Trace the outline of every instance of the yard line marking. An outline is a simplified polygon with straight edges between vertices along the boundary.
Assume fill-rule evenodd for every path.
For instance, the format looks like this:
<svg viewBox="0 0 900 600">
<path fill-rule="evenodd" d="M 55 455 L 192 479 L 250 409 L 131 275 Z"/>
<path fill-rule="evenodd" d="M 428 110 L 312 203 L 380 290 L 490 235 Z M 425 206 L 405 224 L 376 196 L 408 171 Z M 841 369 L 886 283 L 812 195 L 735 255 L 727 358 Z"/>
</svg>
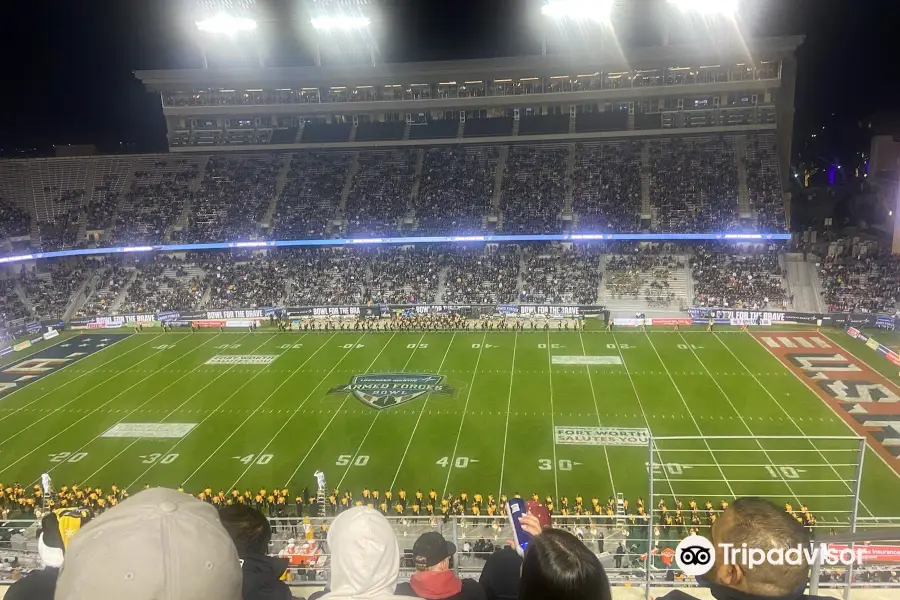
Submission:
<svg viewBox="0 0 900 600">
<path fill-rule="evenodd" d="M 515 369 L 515 363 L 517 344 L 518 330 L 515 333 L 511 367 L 506 415 L 503 446 L 501 464 L 500 479 L 500 483 L 497 490 L 498 497 L 502 495 L 502 487 L 504 475 L 509 423 L 509 418 Z"/>
<path fill-rule="evenodd" d="M 456 439 L 451 459 L 448 465 L 447 475 L 441 497 L 445 497 L 450 478 L 455 461 L 459 442 L 461 435 L 468 405 L 474 385 L 474 381 L 477 373 L 486 338 L 486 331 L 483 336 L 470 382 L 465 404 Z"/>
<path fill-rule="evenodd" d="M 597 419 L 598 427 L 603 427 L 600 415 L 599 407 L 592 378 L 591 370 L 589 365 L 585 365 L 585 369 L 587 373 L 590 384 Z M 616 491 L 608 450 L 605 444 L 603 448 L 609 474 L 610 482 L 613 493 L 613 497 L 616 497 Z M 583 355 L 587 356 L 583 336 L 579 331 L 579 336 L 581 344 Z"/>
<path fill-rule="evenodd" d="M 161 422 L 176 413 L 187 403 L 220 378 L 234 369 L 236 365 L 231 365 L 207 383 L 197 390 L 175 408 L 170 410 L 166 415 L 162 417 Z M 124 416 L 117 424 L 122 422 L 139 409 L 176 383 L 181 380 L 187 377 L 192 373 L 201 369 L 205 365 L 201 364 L 191 370 L 177 370 L 185 374 L 173 381 L 159 391 L 139 406 Z M 81 485 L 99 473 L 125 452 L 143 439 L 141 438 L 135 438 L 130 444 L 110 459 L 103 465 L 88 476 L 80 478 Z M 101 433 L 75 452 L 79 452 L 86 447 L 101 437 Z M 270 340 L 265 340 L 250 352 L 255 352 Z M 245 333 L 239 340 L 250 334 Z M 199 412 L 199 410 L 189 411 L 188 412 Z M 259 371 L 260 372 L 264 371 L 265 367 Z M 216 411 L 210 411 L 209 414 L 211 414 Z"/>
<path fill-rule="evenodd" d="M 250 412 L 246 419 L 243 420 L 229 435 L 184 481 L 181 487 L 185 487 L 185 485 L 215 454 L 261 409 L 278 391 L 282 387 L 292 378 L 295 373 L 299 372 L 299 368 L 306 364 L 310 360 L 337 334 L 334 333 L 321 345 L 296 369 L 277 386 L 254 410 Z M 321 380 L 307 397 L 302 404 L 293 411 L 295 415 L 299 410 L 321 383 Z M 242 389 L 251 380 L 248 380 L 232 394 L 232 396 Z M 342 360 L 352 349 L 351 347 L 340 360 Z M 252 466 L 252 462 L 248 467 L 248 470 Z M 284 428 L 284 424 L 279 431 L 279 432 Z M 357 341 L 357 342 L 363 338 L 361 336 Z M 234 484 L 231 486 L 232 490 L 235 486 Z"/>
<path fill-rule="evenodd" d="M 337 416 L 339 412 L 353 395 L 348 393 L 345 396 L 341 404 L 313 443 L 288 480 L 281 488 L 288 488 L 291 482 L 301 467 Z M 364 372 L 368 372 L 396 335 L 394 331 Z M 262 454 L 286 426 L 297 412 L 295 411 L 285 422 L 275 435 L 271 437 L 269 441 L 263 449 L 257 455 Z M 327 373 L 316 387 L 317 390 L 319 385 L 321 385 L 334 369 Z M 349 353 L 349 349 L 348 351 L 335 366 L 344 360 Z M 304 403 L 310 398 L 315 391 L 315 388 L 307 397 L 304 401 Z M 246 468 L 241 477 L 245 476 L 251 465 Z M 366 335 L 367 331 L 360 339 Z"/>
<path fill-rule="evenodd" d="M 547 334 L 547 341 L 546 345 L 547 349 L 548 366 L 550 395 L 551 421 L 551 430 L 553 461 L 553 468 L 555 491 L 555 497 L 559 500 L 558 475 L 558 466 L 555 431 L 554 404 L 553 393 L 552 366 L 551 345 L 548 329 Z"/>
<path fill-rule="evenodd" d="M 389 489 L 393 490 L 403 464 L 410 448 L 416 432 L 429 400 L 432 394 L 430 392 L 426 397 L 418 416 L 410 437 L 400 461 Z M 442 358 L 442 360 L 438 368 L 437 374 L 441 374 L 443 366 L 451 348 L 457 332 L 454 330 L 449 344 Z M 427 414 L 431 414 L 430 410 Z"/>
<path fill-rule="evenodd" d="M 756 376 L 751 373 L 751 375 L 756 382 L 773 401 L 803 436 L 807 435 L 790 414 L 768 389 L 767 387 L 762 384 Z M 824 461 L 826 466 L 830 466 L 838 478 L 843 481 L 848 490 L 853 493 L 852 487 L 843 479 L 834 466 L 830 464 L 828 460 L 820 449 L 810 440 L 808 440 L 810 444 Z M 749 370 L 740 358 L 716 335 L 718 340 L 738 362 L 743 368 L 749 372 Z M 875 515 L 860 499 L 860 505 L 869 513 L 870 517 Z M 808 389 L 812 390 L 807 383 L 797 376 L 797 379 L 806 385 Z M 778 361 L 784 369 L 788 368 Z M 770 354 L 774 360 L 778 359 Z M 832 407 L 826 403 L 826 406 Z"/>
<path fill-rule="evenodd" d="M 712 376 L 707 367 L 690 344 L 686 344 L 692 354 L 704 370 L 706 370 L 708 376 L 713 382 L 743 425 L 754 439 L 766 458 L 773 466 L 777 464 L 765 449 L 748 424 L 743 416 L 737 409 L 728 395 L 721 386 L 716 378 Z M 802 505 L 802 501 L 794 491 L 784 475 L 779 469 L 775 469 L 779 474 L 782 482 L 798 503 Z M 744 482 L 739 479 L 734 482 Z M 682 340 L 687 341 L 682 335 Z"/>
<path fill-rule="evenodd" d="M 114 400 L 154 375 L 157 371 L 153 371 L 148 375 L 117 394 L 79 419 L 49 438 L 45 439 L 42 443 L 35 447 L 29 452 L 15 461 L 4 466 L 0 471 L 1 473 L 17 464 L 41 448 L 93 414 L 108 405 Z M 88 392 L 84 392 L 67 403 L 59 407 L 40 419 L 21 429 L 4 441 L 7 441 L 13 438 L 64 408 Z M 203 347 L 215 338 L 210 339 L 185 353 L 169 363 L 160 368 L 161 369 L 181 359 L 188 354 Z M 141 362 L 159 354 L 159 351 L 142 360 Z"/>
<path fill-rule="evenodd" d="M 372 420 L 369 427 L 366 432 L 356 450 L 350 462 L 347 466 L 336 487 L 339 489 L 353 465 L 363 446 L 367 438 L 381 414 L 386 411 L 378 411 Z M 404 372 L 408 366 L 422 341 L 426 335 L 424 331 L 423 332 L 400 372 Z"/>
<path fill-rule="evenodd" d="M 712 450 L 702 432 L 697 422 L 680 389 L 675 382 L 667 366 L 663 361 L 658 351 L 648 333 L 644 332 L 647 339 L 653 349 L 669 378 L 672 384 L 682 401 L 687 411 L 707 449 L 714 463 L 718 464 L 715 456 Z M 732 489 L 730 484 L 721 467 L 718 465 L 718 469 L 733 498 L 737 498 Z"/>
<path fill-rule="evenodd" d="M 88 369 L 81 374 L 74 378 L 70 381 L 65 383 L 67 385 L 75 381 L 92 373 L 96 371 L 102 372 L 100 368 L 132 352 L 141 348 L 147 344 L 150 343 L 160 335 L 156 335 L 151 337 L 145 342 L 131 349 L 124 352 L 92 369 Z M 59 391 L 60 387 L 54 387 L 54 388 L 32 401 L 17 409 L 0 419 L 2 421 L 9 417 L 14 415 L 17 412 L 31 406 L 45 397 L 57 391 Z M 66 366 L 52 373 L 43 378 L 45 380 L 50 377 L 51 377 L 57 373 L 62 372 L 66 369 Z M 86 393 L 95 389 L 101 385 L 108 382 L 109 380 L 108 378 L 85 392 Z M 92 354 L 96 355 L 101 352 L 113 347 L 113 345 L 110 345 Z M 9 397 L 17 391 L 26 388 L 19 388 L 19 390 L 15 390 L 4 396 L 4 399 Z M 2 368 L 4 368 L 20 361 L 20 359 L 7 364 Z M 136 365 L 151 357 L 147 357 L 141 361 L 134 364 Z M 119 374 L 130 369 L 127 368 L 119 372 Z M 63 405 L 63 407 L 71 403 L 71 401 Z M 158 352 L 150 356 L 155 356 Z M 75 338 L 67 338 L 71 340 Z M 22 357 L 23 359 L 28 357 Z"/>
</svg>

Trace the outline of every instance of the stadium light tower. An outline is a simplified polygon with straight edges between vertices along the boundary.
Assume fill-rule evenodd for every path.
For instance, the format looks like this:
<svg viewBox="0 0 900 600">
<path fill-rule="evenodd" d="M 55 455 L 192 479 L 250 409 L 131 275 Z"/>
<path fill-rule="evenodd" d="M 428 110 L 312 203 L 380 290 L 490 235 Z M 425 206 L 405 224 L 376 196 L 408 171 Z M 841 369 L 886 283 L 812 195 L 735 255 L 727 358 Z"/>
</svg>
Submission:
<svg viewBox="0 0 900 600">
<path fill-rule="evenodd" d="M 322 66 L 322 47 L 340 52 L 346 50 L 351 52 L 364 46 L 367 61 L 371 64 L 375 64 L 375 49 L 371 37 L 371 0 L 312 0 L 310 10 L 310 24 L 316 33 L 316 66 Z"/>
<path fill-rule="evenodd" d="M 207 49 L 222 43 L 232 45 L 239 43 L 243 44 L 254 49 L 259 66 L 263 66 L 262 56 L 255 44 L 255 40 L 245 39 L 254 37 L 259 23 L 255 17 L 256 11 L 256 0 L 194 0 L 194 24 L 199 35 L 197 40 L 202 54 L 203 68 L 208 68 Z"/>
</svg>

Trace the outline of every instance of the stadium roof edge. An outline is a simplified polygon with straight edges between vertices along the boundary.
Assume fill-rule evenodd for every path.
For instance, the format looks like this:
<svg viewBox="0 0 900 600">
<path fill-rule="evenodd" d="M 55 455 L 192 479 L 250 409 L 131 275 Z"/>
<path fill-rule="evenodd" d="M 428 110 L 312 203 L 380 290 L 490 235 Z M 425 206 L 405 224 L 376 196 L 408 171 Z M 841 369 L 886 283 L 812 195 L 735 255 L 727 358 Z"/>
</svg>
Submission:
<svg viewBox="0 0 900 600">
<path fill-rule="evenodd" d="M 746 45 L 737 43 L 723 49 L 712 49 L 707 46 L 658 46 L 633 48 L 625 51 L 626 57 L 617 49 L 595 54 L 573 53 L 448 61 L 420 62 L 316 67 L 312 66 L 296 67 L 148 70 L 136 70 L 133 75 L 148 86 L 181 82 L 192 83 L 200 81 L 233 83 L 239 80 L 280 82 L 284 80 L 315 77 L 395 80 L 399 77 L 418 77 L 487 74 L 494 72 L 508 76 L 510 72 L 526 70 L 533 74 L 537 70 L 553 70 L 578 71 L 581 65 L 587 68 L 632 69 L 655 66 L 662 62 L 671 63 L 694 60 L 713 61 L 748 60 L 747 52 L 756 60 L 776 59 L 791 55 L 804 42 L 804 35 L 747 39 Z"/>
</svg>

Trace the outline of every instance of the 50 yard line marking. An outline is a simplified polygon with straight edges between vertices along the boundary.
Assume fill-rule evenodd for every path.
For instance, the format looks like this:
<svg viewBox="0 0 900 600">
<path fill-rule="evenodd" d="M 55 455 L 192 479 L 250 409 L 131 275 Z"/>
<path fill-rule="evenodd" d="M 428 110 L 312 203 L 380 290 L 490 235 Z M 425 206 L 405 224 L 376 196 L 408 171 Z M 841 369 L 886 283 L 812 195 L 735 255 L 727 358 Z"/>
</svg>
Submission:
<svg viewBox="0 0 900 600">
<path fill-rule="evenodd" d="M 352 457 L 336 487 L 336 488 L 340 488 L 360 452 L 363 447 L 365 442 L 373 428 L 379 417 L 385 410 L 379 410 L 371 422 L 367 430 Z M 401 372 L 405 372 L 408 366 L 419 347 L 426 334 L 424 331 L 423 332 L 409 356 L 401 371 Z"/>
<path fill-rule="evenodd" d="M 474 381 L 477 374 L 478 368 L 484 347 L 487 332 L 484 332 L 479 351 L 473 371 L 468 390 L 463 412 L 455 442 L 451 460 L 448 465 L 448 470 L 444 488 L 441 497 L 445 497 L 450 478 L 455 461 L 459 443 L 468 405 L 474 385 Z"/>
<path fill-rule="evenodd" d="M 411 434 L 392 481 L 389 489 L 393 490 L 400 472 L 413 440 L 417 429 L 427 406 L 428 401 L 432 395 L 430 392 L 426 397 L 425 401 L 419 413 Z M 443 366 L 451 348 L 457 332 L 454 330 L 449 344 L 443 356 L 437 372 L 440 375 Z"/>
<path fill-rule="evenodd" d="M 558 466 L 556 446 L 555 427 L 553 388 L 552 365 L 552 361 L 550 337 L 548 328 L 546 335 L 547 341 L 546 345 L 547 349 L 550 398 L 551 435 L 553 459 L 553 468 L 555 491 L 555 497 L 559 500 L 558 475 Z"/>
<path fill-rule="evenodd" d="M 290 484 L 304 463 L 342 409 L 345 404 L 352 394 L 346 393 L 342 402 L 331 418 L 310 447 L 282 488 L 288 488 Z M 382 347 L 366 369 L 365 372 L 369 371 L 384 351 L 390 344 L 397 332 L 393 332 L 386 343 Z M 304 404 L 312 395 L 318 387 L 336 368 L 339 363 L 343 361 L 349 353 L 349 349 L 348 351 L 323 378 L 313 391 L 312 390 L 304 401 Z M 297 411 L 295 411 L 266 445 L 257 455 L 262 454 L 268 448 L 271 443 L 284 428 Z M 252 465 L 251 463 L 240 477 L 243 477 Z M 365 332 L 359 339 L 365 336 Z"/>
<path fill-rule="evenodd" d="M 114 400 L 141 383 L 152 377 L 170 365 L 176 362 L 192 352 L 204 346 L 216 338 L 214 337 L 189 350 L 174 360 L 153 371 L 145 377 L 121 391 L 105 402 L 92 410 L 87 414 L 33 448 L 32 450 L 17 460 L 4 466 L 0 471 L 0 473 L 4 472 L 20 462 L 61 435 L 109 404 Z M 67 403 L 53 410 L 45 416 L 26 427 L 18 431 L 15 435 L 11 436 L 4 441 L 11 439 L 40 422 L 56 413 L 88 392 L 84 392 Z M 161 351 L 156 353 L 152 354 L 136 364 L 136 365 L 161 353 Z"/>
<path fill-rule="evenodd" d="M 515 365 L 518 331 L 515 331 L 514 345 L 512 357 L 507 405 L 502 456 L 501 462 L 500 481 L 497 492 L 499 498 L 502 494 L 502 489 L 505 467 L 505 462 L 508 436 L 509 420 L 513 385 L 513 381 L 515 370 Z"/>
<path fill-rule="evenodd" d="M 598 427 L 602 427 L 602 423 L 591 372 L 590 365 L 585 364 L 585 368 L 589 381 L 598 424 Z M 616 497 L 616 489 L 610 462 L 608 448 L 604 444 L 603 449 L 609 474 L 610 482 L 613 493 L 613 497 Z M 587 356 L 582 332 L 579 330 L 579 337 L 582 349 L 583 355 Z"/>
</svg>

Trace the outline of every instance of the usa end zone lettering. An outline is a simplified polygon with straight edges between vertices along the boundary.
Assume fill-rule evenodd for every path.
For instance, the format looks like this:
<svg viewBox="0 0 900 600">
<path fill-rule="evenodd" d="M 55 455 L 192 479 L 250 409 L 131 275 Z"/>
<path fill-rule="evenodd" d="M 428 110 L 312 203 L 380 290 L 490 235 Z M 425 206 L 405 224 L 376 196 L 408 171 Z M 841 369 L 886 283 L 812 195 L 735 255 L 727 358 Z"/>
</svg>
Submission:
<svg viewBox="0 0 900 600">
<path fill-rule="evenodd" d="M 900 388 L 869 367 L 864 362 L 842 348 L 836 346 L 832 349 L 770 347 L 761 340 L 767 333 L 752 334 L 762 346 L 776 357 L 824 401 L 858 434 L 866 437 L 869 446 L 881 456 L 896 472 L 900 473 L 900 401 Z M 819 336 L 815 333 L 801 334 L 792 332 L 792 337 L 803 337 L 808 339 Z"/>
</svg>

